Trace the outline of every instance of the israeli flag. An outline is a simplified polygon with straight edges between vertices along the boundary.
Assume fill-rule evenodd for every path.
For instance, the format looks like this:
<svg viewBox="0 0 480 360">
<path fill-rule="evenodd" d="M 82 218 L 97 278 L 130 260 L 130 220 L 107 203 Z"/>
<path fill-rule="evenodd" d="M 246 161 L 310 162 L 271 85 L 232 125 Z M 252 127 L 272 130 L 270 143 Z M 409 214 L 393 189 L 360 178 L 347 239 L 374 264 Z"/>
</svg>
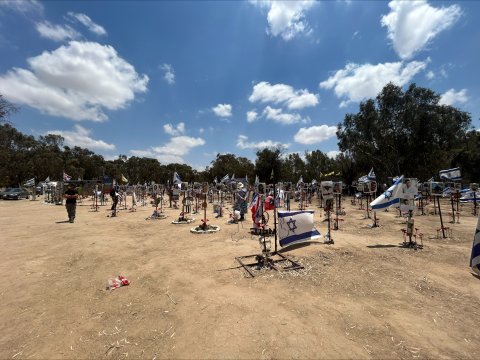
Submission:
<svg viewBox="0 0 480 360">
<path fill-rule="evenodd" d="M 382 194 L 370 203 L 371 209 L 375 211 L 377 210 L 386 208 L 396 204 L 400 204 L 400 196 L 402 189 L 402 185 L 403 175 L 398 177 L 394 183 L 386 192 Z"/>
<path fill-rule="evenodd" d="M 256 193 L 254 193 L 251 201 L 249 205 L 249 208 L 251 208 L 255 205 L 257 204 L 258 196 L 260 196 Z"/>
<path fill-rule="evenodd" d="M 451 168 L 453 169 L 441 170 L 439 173 L 440 179 L 456 181 L 462 179 L 461 172 L 460 168 Z"/>
<path fill-rule="evenodd" d="M 303 185 L 303 176 L 300 176 L 299 180 L 297 182 L 296 186 L 299 187 L 302 183 Z"/>
<path fill-rule="evenodd" d="M 227 174 L 222 178 L 220 179 L 220 183 L 222 183 L 228 180 L 229 180 L 229 175 Z"/>
<path fill-rule="evenodd" d="M 376 174 L 374 173 L 374 169 L 372 168 L 368 174 L 367 176 L 368 180 L 376 180 Z"/>
<path fill-rule="evenodd" d="M 173 183 L 176 184 L 182 183 L 182 181 L 178 173 L 176 172 L 174 172 L 173 179 Z"/>
<path fill-rule="evenodd" d="M 36 185 L 35 184 L 35 178 L 33 178 L 28 180 L 23 184 L 28 187 Z"/>
<path fill-rule="evenodd" d="M 282 247 L 304 242 L 319 240 L 321 236 L 320 232 L 314 227 L 313 216 L 315 211 L 308 210 L 303 211 L 278 211 L 278 233 L 280 240 L 279 242 Z"/>
<path fill-rule="evenodd" d="M 478 275 L 480 275 L 480 217 L 479 215 L 478 219 L 473 242 L 470 262 L 470 266 L 474 272 Z"/>
</svg>

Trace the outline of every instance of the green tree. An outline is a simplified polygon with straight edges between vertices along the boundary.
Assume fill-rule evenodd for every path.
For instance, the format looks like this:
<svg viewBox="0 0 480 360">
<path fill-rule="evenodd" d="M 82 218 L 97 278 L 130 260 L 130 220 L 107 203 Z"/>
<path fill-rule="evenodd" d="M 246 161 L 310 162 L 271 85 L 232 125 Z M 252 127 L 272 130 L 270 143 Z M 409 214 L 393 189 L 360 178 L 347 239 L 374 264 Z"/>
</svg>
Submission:
<svg viewBox="0 0 480 360">
<path fill-rule="evenodd" d="M 275 181 L 283 181 L 284 179 L 283 167 L 282 150 L 278 148 L 265 148 L 262 150 L 257 151 L 256 155 L 257 157 L 255 163 L 255 171 L 259 178 L 261 182 L 272 183 L 271 177 L 272 169 L 274 173 L 274 177 Z"/>
<path fill-rule="evenodd" d="M 18 107 L 15 105 L 9 102 L 0 94 L 0 123 L 8 121 L 9 116 L 14 113 L 18 111 Z"/>
<path fill-rule="evenodd" d="M 343 122 L 338 125 L 337 135 L 340 150 L 349 153 L 354 160 L 360 172 L 356 176 L 363 175 L 373 166 L 379 180 L 384 181 L 389 176 L 404 174 L 405 176 L 426 179 L 438 173 L 440 169 L 450 167 L 454 161 L 455 155 L 463 146 L 471 121 L 470 115 L 453 107 L 439 104 L 440 96 L 429 89 L 417 87 L 414 83 L 404 92 L 400 87 L 392 84 L 387 84 L 374 101 L 372 98 L 361 103 L 357 114 L 347 114 Z"/>
</svg>

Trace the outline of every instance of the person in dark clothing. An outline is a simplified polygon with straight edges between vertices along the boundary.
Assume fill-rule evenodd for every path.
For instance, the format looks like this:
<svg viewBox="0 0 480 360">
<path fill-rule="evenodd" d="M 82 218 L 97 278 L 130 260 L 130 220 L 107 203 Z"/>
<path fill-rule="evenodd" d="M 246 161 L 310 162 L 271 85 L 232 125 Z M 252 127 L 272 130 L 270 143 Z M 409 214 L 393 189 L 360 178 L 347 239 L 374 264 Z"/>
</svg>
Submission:
<svg viewBox="0 0 480 360">
<path fill-rule="evenodd" d="M 116 212 L 116 208 L 119 200 L 119 195 L 115 189 L 115 187 L 112 187 L 111 192 L 110 190 L 110 195 L 112 199 L 112 205 L 111 210 L 115 212 Z"/>
<path fill-rule="evenodd" d="M 64 196 L 66 200 L 66 207 L 70 223 L 73 223 L 76 215 L 76 201 L 78 197 L 78 192 L 75 187 L 74 183 L 69 183 L 68 186 L 67 190 L 65 192 Z"/>
</svg>

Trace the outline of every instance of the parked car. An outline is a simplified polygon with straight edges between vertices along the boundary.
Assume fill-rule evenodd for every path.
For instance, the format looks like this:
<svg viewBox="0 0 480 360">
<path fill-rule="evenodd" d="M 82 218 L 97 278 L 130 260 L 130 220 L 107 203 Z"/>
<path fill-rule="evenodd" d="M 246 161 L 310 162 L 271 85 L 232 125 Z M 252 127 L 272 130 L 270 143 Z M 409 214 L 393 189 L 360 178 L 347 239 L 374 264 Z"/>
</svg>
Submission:
<svg viewBox="0 0 480 360">
<path fill-rule="evenodd" d="M 23 198 L 28 199 L 30 195 L 28 191 L 26 189 L 20 188 L 12 188 L 7 191 L 2 195 L 2 199 L 7 200 L 17 200 Z"/>
<path fill-rule="evenodd" d="M 11 188 L 7 188 L 4 190 L 0 191 L 0 199 L 2 199 L 4 194 L 9 191 L 13 189 Z"/>
</svg>

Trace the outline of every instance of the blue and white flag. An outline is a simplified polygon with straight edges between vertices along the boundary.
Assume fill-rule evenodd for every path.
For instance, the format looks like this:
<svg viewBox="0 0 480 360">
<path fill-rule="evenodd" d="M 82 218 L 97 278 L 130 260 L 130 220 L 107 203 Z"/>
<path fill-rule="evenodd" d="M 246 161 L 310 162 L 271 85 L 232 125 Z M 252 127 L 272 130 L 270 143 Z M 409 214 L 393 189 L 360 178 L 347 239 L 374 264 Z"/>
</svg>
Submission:
<svg viewBox="0 0 480 360">
<path fill-rule="evenodd" d="M 23 184 L 28 187 L 30 186 L 34 186 L 35 184 L 35 178 L 33 178 L 28 180 Z"/>
<path fill-rule="evenodd" d="M 480 202 L 480 192 L 475 192 L 468 189 L 468 191 L 458 200 L 461 202 Z"/>
<path fill-rule="evenodd" d="M 479 215 L 478 219 L 474 237 L 470 262 L 470 266 L 474 272 L 478 275 L 480 275 L 480 217 Z"/>
<path fill-rule="evenodd" d="M 461 175 L 461 171 L 460 168 L 451 168 L 453 169 L 441 170 L 439 173 L 440 179 L 447 180 L 457 181 L 462 179 Z"/>
<path fill-rule="evenodd" d="M 402 185 L 403 175 L 398 177 L 392 186 L 388 188 L 386 192 L 382 194 L 369 204 L 373 211 L 386 208 L 396 204 L 400 204 L 400 198 L 402 191 Z"/>
<path fill-rule="evenodd" d="M 376 180 L 376 174 L 374 172 L 373 167 L 368 174 L 367 177 L 368 180 L 374 180 L 372 181 Z"/>
<path fill-rule="evenodd" d="M 44 183 L 49 183 L 50 181 L 50 177 L 49 176 L 45 179 Z"/>
<path fill-rule="evenodd" d="M 222 183 L 228 180 L 229 180 L 229 175 L 228 174 L 226 175 L 221 179 L 220 178 L 220 183 Z"/>
<path fill-rule="evenodd" d="M 451 187 L 445 187 L 442 193 L 442 197 L 448 197 L 452 194 L 453 190 Z"/>
<path fill-rule="evenodd" d="M 321 236 L 320 232 L 314 227 L 313 216 L 315 211 L 308 210 L 303 211 L 278 211 L 278 234 L 280 239 L 279 242 L 282 247 L 304 242 L 319 240 Z"/>
<path fill-rule="evenodd" d="M 174 172 L 173 177 L 173 184 L 177 184 L 182 183 L 182 181 L 178 173 L 176 172 Z"/>
<path fill-rule="evenodd" d="M 72 177 L 67 174 L 68 173 L 63 172 L 63 181 L 66 182 L 70 181 Z"/>
<path fill-rule="evenodd" d="M 357 180 L 357 183 L 364 183 L 368 181 L 369 180 L 367 175 L 365 175 L 361 177 Z"/>
<path fill-rule="evenodd" d="M 299 180 L 298 180 L 296 185 L 297 187 L 301 185 L 302 183 L 303 185 L 303 176 L 300 176 Z"/>
<path fill-rule="evenodd" d="M 249 208 L 251 208 L 255 205 L 256 205 L 258 198 L 259 195 L 256 193 L 254 193 L 251 201 L 249 205 Z"/>
</svg>

